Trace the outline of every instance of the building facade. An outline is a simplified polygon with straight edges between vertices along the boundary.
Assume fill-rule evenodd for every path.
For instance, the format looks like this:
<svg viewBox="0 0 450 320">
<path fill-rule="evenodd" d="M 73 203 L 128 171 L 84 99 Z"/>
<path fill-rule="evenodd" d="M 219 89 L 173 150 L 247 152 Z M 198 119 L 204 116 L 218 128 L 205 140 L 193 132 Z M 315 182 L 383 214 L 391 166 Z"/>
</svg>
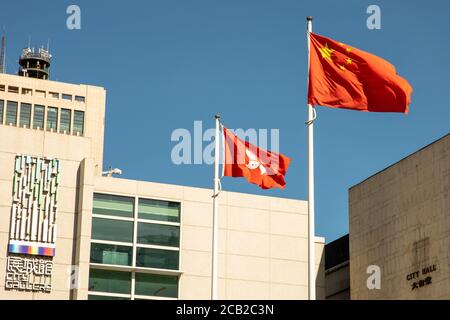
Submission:
<svg viewBox="0 0 450 320">
<path fill-rule="evenodd" d="M 212 190 L 123 179 L 102 176 L 104 128 L 106 93 L 102 87 L 69 84 L 47 80 L 0 74 L 0 248 L 4 249 L 0 257 L 0 299 L 210 299 L 212 230 Z M 219 299 L 308 299 L 308 243 L 307 202 L 296 200 L 228 192 L 221 192 L 220 201 Z M 324 239 L 316 237 L 317 297 L 324 298 Z"/>
<path fill-rule="evenodd" d="M 350 241 L 350 277 L 351 299 L 449 299 L 450 295 L 450 163 L 450 134 L 447 135 L 349 189 Z"/>
</svg>

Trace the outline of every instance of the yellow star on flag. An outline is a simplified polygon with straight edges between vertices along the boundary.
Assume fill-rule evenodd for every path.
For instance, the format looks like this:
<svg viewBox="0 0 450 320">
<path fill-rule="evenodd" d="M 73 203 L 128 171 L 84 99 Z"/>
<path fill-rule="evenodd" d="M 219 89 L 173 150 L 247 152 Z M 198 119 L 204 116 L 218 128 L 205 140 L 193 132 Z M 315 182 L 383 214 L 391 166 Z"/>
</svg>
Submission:
<svg viewBox="0 0 450 320">
<path fill-rule="evenodd" d="M 350 58 L 348 58 L 345 60 L 347 64 L 351 64 L 352 63 L 352 59 Z"/>
<path fill-rule="evenodd" d="M 331 62 L 332 62 L 331 55 L 332 54 L 334 50 L 329 48 L 327 43 L 325 43 L 325 47 L 319 48 L 319 50 L 322 56 L 322 58 L 329 60 Z"/>
</svg>

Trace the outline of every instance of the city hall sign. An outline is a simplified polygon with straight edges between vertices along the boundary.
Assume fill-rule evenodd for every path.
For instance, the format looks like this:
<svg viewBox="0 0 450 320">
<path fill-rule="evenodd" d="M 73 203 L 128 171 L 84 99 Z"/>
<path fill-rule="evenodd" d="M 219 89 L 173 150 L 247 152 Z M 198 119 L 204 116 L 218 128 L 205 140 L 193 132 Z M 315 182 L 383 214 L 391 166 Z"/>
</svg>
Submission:
<svg viewBox="0 0 450 320">
<path fill-rule="evenodd" d="M 5 285 L 6 290 L 13 290 L 51 293 L 51 278 L 53 267 L 53 258 L 55 254 L 56 228 L 56 220 L 58 208 L 57 193 L 60 176 L 60 161 L 56 159 L 34 157 L 21 155 L 17 155 L 15 159 L 10 230 Z"/>
</svg>

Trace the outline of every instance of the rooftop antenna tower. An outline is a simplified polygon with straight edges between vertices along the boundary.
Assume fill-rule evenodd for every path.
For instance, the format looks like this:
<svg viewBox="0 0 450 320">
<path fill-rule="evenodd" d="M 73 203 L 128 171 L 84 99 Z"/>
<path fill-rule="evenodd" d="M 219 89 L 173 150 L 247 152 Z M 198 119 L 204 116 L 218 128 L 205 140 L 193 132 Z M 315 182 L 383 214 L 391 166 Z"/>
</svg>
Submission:
<svg viewBox="0 0 450 320">
<path fill-rule="evenodd" d="M 24 48 L 20 57 L 19 61 L 20 67 L 18 73 L 19 76 L 48 80 L 49 78 L 49 70 L 52 56 L 49 52 L 48 48 L 48 44 L 46 50 L 43 46 L 37 49 L 29 45 L 27 48 Z"/>
</svg>

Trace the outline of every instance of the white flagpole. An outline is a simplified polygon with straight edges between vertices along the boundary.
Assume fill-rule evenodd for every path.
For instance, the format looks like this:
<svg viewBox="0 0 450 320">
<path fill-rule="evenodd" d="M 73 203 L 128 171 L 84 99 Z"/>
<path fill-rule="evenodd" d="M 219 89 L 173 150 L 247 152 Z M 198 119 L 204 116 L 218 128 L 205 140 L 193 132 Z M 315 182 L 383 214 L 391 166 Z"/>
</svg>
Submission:
<svg viewBox="0 0 450 320">
<path fill-rule="evenodd" d="M 219 225 L 219 221 L 218 214 L 219 216 L 218 200 L 220 180 L 219 176 L 220 144 L 220 116 L 218 113 L 215 117 L 216 124 L 215 133 L 215 149 L 214 172 L 214 184 L 213 207 L 213 217 L 212 240 L 212 264 L 211 287 L 211 300 L 218 300 L 218 280 L 219 282 L 218 274 L 219 254 L 218 249 Z"/>
<path fill-rule="evenodd" d="M 308 120 L 307 124 L 308 128 L 308 260 L 309 264 L 308 268 L 309 300 L 316 300 L 316 287 L 315 244 L 315 233 L 314 210 L 314 143 L 313 134 L 315 115 L 315 111 L 312 105 L 308 104 Z M 307 16 L 307 22 L 308 60 L 308 85 L 309 87 L 310 52 L 310 37 L 309 33 L 312 32 L 312 16 Z"/>
</svg>

